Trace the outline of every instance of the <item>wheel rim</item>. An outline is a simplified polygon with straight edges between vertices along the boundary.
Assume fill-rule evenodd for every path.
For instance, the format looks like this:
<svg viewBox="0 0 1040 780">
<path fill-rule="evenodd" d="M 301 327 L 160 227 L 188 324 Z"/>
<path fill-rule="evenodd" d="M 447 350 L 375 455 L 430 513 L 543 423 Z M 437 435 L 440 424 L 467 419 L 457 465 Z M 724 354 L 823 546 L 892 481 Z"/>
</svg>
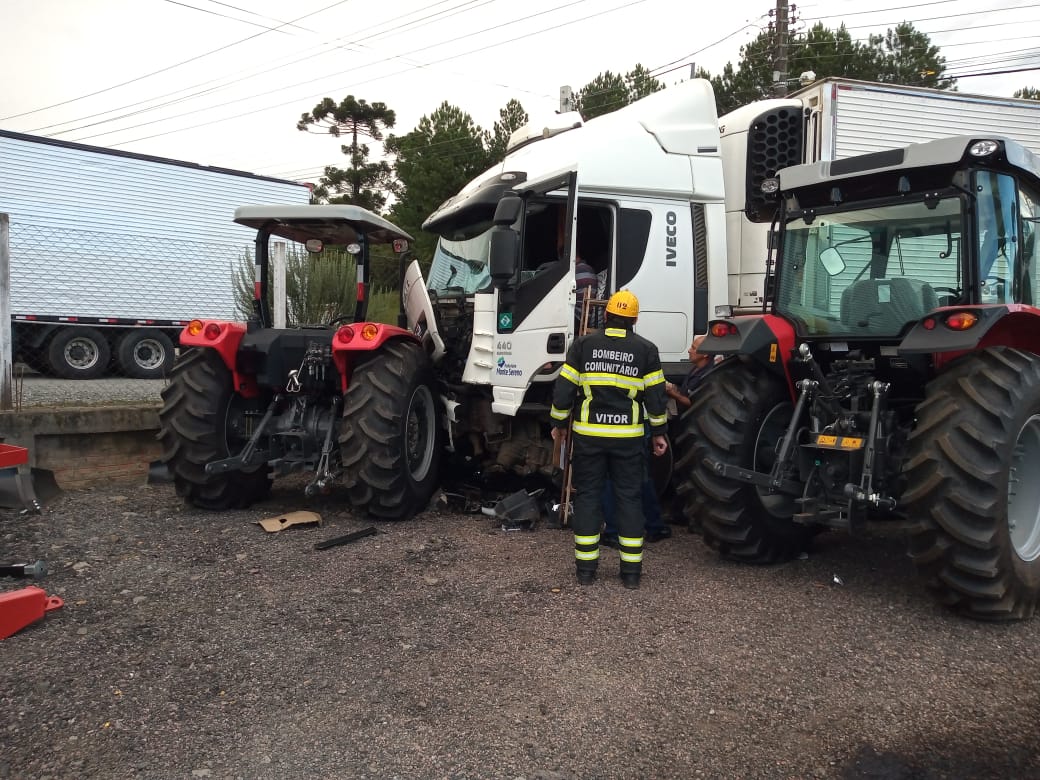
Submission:
<svg viewBox="0 0 1040 780">
<path fill-rule="evenodd" d="M 756 471 L 767 473 L 771 471 L 776 461 L 777 448 L 784 435 L 789 424 L 793 410 L 792 403 L 784 402 L 773 407 L 764 417 L 755 440 L 754 467 Z M 792 516 L 794 509 L 794 498 L 786 494 L 775 493 L 756 487 L 757 494 L 764 510 L 774 517 L 788 519 Z"/>
<path fill-rule="evenodd" d="M 135 347 L 133 353 L 134 362 L 141 368 L 147 370 L 153 370 L 162 366 L 166 359 L 165 349 L 161 343 L 154 339 L 146 338 L 138 342 Z"/>
<path fill-rule="evenodd" d="M 92 340 L 80 337 L 72 338 L 66 345 L 63 352 L 66 363 L 71 367 L 81 371 L 94 367 L 99 361 L 99 352 L 98 347 Z"/>
<path fill-rule="evenodd" d="M 1016 553 L 1023 561 L 1030 562 L 1040 557 L 1040 480 L 1035 479 L 1040 465 L 1040 415 L 1033 415 L 1026 422 L 1020 431 L 1013 450 L 1008 485 L 1007 518 L 1011 543 Z"/>
<path fill-rule="evenodd" d="M 425 478 L 429 472 L 434 456 L 436 418 L 433 396 L 428 386 L 420 385 L 413 393 L 409 402 L 405 432 L 405 456 L 407 468 L 412 479 L 418 482 Z"/>
</svg>

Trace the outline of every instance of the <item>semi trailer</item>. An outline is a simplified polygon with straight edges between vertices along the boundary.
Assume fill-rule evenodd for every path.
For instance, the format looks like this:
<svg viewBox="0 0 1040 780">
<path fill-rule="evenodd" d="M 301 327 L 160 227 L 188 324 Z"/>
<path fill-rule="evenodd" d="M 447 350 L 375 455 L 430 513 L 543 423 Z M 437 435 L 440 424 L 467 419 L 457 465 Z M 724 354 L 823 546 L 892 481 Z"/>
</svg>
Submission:
<svg viewBox="0 0 1040 780">
<path fill-rule="evenodd" d="M 311 195 L 307 185 L 230 170 L 0 130 L 0 211 L 10 218 L 10 306 L 14 358 L 39 371 L 65 378 L 96 378 L 112 371 L 135 378 L 159 378 L 170 372 L 179 333 L 193 317 L 233 317 L 236 312 L 235 274 L 251 248 L 252 234 L 231 220 L 235 207 L 250 203 L 308 203 Z"/>
</svg>

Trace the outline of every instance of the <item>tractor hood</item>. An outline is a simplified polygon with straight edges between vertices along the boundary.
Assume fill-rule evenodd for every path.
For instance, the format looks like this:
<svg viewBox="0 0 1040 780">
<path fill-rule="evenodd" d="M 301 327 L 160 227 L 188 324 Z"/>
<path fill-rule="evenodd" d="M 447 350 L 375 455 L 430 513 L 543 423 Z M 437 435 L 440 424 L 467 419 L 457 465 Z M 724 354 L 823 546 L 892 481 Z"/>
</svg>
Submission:
<svg viewBox="0 0 1040 780">
<path fill-rule="evenodd" d="M 355 242 L 360 234 L 365 235 L 369 243 L 389 243 L 398 239 L 412 241 L 412 237 L 388 221 L 365 209 L 354 205 L 339 204 L 335 205 L 274 205 L 244 206 L 236 209 L 234 222 L 258 230 L 262 230 L 298 243 L 304 243 L 308 239 L 317 238 L 329 245 L 343 245 Z"/>
</svg>

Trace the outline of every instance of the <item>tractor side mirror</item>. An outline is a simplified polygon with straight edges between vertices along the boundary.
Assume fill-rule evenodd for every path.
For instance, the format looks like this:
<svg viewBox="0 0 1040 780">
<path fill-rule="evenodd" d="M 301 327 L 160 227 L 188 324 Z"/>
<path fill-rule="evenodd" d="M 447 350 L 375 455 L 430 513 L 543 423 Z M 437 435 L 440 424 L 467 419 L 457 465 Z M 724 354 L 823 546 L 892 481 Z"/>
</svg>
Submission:
<svg viewBox="0 0 1040 780">
<path fill-rule="evenodd" d="M 489 257 L 489 269 L 493 284 L 498 289 L 503 289 L 514 276 L 517 268 L 520 248 L 520 235 L 511 227 L 520 217 L 523 207 L 523 200 L 517 194 L 510 192 L 504 194 L 497 205 L 493 221 L 494 225 L 490 238 Z"/>
<path fill-rule="evenodd" d="M 834 276 L 845 270 L 846 265 L 841 255 L 836 248 L 831 247 L 823 250 L 819 255 L 819 259 L 824 269 L 830 276 Z"/>
</svg>

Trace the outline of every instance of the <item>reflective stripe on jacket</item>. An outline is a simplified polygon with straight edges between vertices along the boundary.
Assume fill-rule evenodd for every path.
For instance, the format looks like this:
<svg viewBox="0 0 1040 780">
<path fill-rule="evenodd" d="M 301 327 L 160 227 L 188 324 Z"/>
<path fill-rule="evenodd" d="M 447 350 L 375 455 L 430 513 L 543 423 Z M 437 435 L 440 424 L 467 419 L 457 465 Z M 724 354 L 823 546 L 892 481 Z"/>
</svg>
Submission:
<svg viewBox="0 0 1040 780">
<path fill-rule="evenodd" d="M 621 328 L 608 328 L 601 333 L 593 333 L 577 339 L 571 346 L 554 388 L 553 403 L 550 415 L 554 426 L 563 427 L 574 410 L 573 430 L 576 434 L 604 438 L 636 438 L 644 436 L 644 422 L 648 422 L 652 433 L 663 433 L 667 424 L 665 382 L 658 350 L 654 344 L 643 337 Z"/>
</svg>

